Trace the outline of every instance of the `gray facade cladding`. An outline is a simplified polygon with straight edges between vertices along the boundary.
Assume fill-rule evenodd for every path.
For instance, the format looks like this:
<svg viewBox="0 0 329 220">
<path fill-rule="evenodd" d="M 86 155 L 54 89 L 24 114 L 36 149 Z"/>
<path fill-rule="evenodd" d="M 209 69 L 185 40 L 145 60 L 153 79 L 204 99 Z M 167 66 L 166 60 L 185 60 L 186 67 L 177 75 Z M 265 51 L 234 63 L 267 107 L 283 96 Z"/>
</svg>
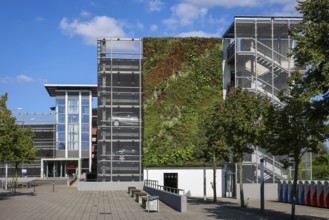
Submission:
<svg viewBox="0 0 329 220">
<path fill-rule="evenodd" d="M 114 181 L 139 181 L 143 180 L 142 158 L 142 131 L 143 127 L 142 106 L 142 40 L 134 38 L 100 38 L 98 41 L 98 107 L 97 136 L 97 181 L 105 182 Z"/>
</svg>

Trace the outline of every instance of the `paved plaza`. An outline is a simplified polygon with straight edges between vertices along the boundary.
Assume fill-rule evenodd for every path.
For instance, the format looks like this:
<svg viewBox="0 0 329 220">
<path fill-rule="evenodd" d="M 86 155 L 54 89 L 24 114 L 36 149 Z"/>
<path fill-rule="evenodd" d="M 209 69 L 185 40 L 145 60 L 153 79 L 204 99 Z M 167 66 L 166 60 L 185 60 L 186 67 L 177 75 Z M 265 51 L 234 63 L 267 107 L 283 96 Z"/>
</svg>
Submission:
<svg viewBox="0 0 329 220">
<path fill-rule="evenodd" d="M 70 187 L 62 185 L 56 185 L 53 192 L 53 185 L 36 186 L 35 193 L 33 188 L 17 189 L 17 193 L 7 192 L 0 190 L 0 220 L 29 219 L 102 219 L 125 220 L 149 220 L 165 219 L 182 220 L 187 219 L 191 220 L 212 219 L 247 219 L 251 220 L 256 219 L 290 219 L 290 205 L 276 202 L 271 202 L 267 201 L 265 205 L 265 213 L 259 212 L 259 201 L 248 201 L 248 208 L 240 209 L 238 200 L 225 198 L 219 198 L 219 202 L 215 203 L 201 199 L 188 199 L 187 213 L 180 213 L 160 202 L 160 211 L 147 213 L 126 191 L 103 191 L 95 192 L 77 191 L 77 187 Z M 296 206 L 298 219 L 329 219 L 329 209 L 325 209 L 305 206 Z"/>
</svg>

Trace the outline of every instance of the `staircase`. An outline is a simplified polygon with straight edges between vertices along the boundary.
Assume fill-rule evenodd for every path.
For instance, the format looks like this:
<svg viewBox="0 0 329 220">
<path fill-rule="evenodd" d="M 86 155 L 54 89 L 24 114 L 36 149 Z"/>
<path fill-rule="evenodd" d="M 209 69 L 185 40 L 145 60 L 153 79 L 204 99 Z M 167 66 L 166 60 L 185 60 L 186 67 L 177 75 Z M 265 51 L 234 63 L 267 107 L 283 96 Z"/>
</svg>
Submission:
<svg viewBox="0 0 329 220">
<path fill-rule="evenodd" d="M 294 64 L 292 59 L 278 52 L 279 51 L 284 51 L 284 49 L 280 50 L 277 45 L 278 51 L 267 45 L 271 45 L 274 47 L 273 43 L 249 38 L 247 39 L 234 42 L 227 48 L 227 63 L 232 65 L 235 61 L 236 62 L 233 69 L 238 71 L 235 74 L 236 79 L 227 85 L 228 94 L 231 87 L 235 87 L 235 83 L 245 89 L 256 94 L 260 94 L 269 98 L 274 106 L 278 108 L 283 108 L 286 104 L 280 100 L 278 96 L 281 89 L 289 89 L 286 80 Z M 264 176 L 265 182 L 272 183 L 287 179 L 286 170 L 278 160 L 279 159 L 270 155 L 260 148 L 256 148 L 253 154 L 247 155 L 244 159 L 244 168 L 243 181 L 246 183 L 255 183 L 260 181 L 260 159 L 264 158 Z M 288 92 L 283 94 L 289 96 Z M 235 51 L 236 48 L 240 51 Z"/>
<path fill-rule="evenodd" d="M 280 180 L 285 180 L 289 177 L 286 175 L 286 171 L 287 172 L 282 163 L 280 163 L 276 157 L 270 156 L 267 154 L 261 151 L 262 150 L 255 149 L 254 153 L 246 157 L 243 164 L 244 168 L 244 182 L 249 183 L 253 183 L 260 182 L 260 173 L 261 175 L 260 166 L 260 159 L 264 159 L 264 181 L 267 183 L 275 183 L 279 181 Z"/>
<path fill-rule="evenodd" d="M 273 104 L 279 108 L 285 107 L 285 103 L 281 102 L 279 98 L 275 95 L 281 90 L 274 86 L 275 82 L 281 81 L 285 83 L 285 81 L 289 75 L 289 70 L 291 59 L 275 51 L 271 48 L 260 42 L 256 40 L 257 49 L 252 43 L 249 51 L 255 52 L 255 59 L 257 63 L 268 70 L 262 74 L 258 72 L 256 73 L 249 72 L 252 74 L 251 85 L 251 91 L 253 90 L 257 93 L 264 95 L 270 98 Z M 267 81 L 263 79 L 266 75 L 270 76 L 270 80 Z"/>
</svg>

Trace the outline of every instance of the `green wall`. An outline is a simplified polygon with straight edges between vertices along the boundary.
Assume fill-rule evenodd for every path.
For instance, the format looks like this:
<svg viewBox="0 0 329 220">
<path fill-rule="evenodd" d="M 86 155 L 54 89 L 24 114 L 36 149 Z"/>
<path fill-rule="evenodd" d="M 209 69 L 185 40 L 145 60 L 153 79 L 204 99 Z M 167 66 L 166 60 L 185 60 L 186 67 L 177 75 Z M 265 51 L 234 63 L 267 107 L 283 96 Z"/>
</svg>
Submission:
<svg viewBox="0 0 329 220">
<path fill-rule="evenodd" d="M 189 38 L 143 38 L 144 60 L 144 159 L 144 166 L 196 166 L 203 165 L 202 160 L 196 156 L 196 151 L 197 141 L 195 137 L 198 130 L 198 115 L 212 105 L 215 99 L 222 98 L 222 40 L 219 38 L 202 38 L 193 37 Z"/>
</svg>

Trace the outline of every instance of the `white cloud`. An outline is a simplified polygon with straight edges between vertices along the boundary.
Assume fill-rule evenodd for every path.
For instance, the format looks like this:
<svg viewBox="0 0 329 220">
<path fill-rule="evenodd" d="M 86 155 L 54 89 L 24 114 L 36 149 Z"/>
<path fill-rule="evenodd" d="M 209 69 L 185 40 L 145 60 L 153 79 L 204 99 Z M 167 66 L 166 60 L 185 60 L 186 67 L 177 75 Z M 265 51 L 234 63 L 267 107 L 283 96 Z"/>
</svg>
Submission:
<svg viewBox="0 0 329 220">
<path fill-rule="evenodd" d="M 36 81 L 34 79 L 26 75 L 22 74 L 17 76 L 16 77 L 16 81 L 19 82 L 31 82 Z"/>
<path fill-rule="evenodd" d="M 214 37 L 220 37 L 220 35 L 218 34 L 214 34 L 208 33 L 201 31 L 192 31 L 190 32 L 184 32 L 177 35 L 179 37 L 209 37 L 207 38 Z"/>
<path fill-rule="evenodd" d="M 181 1 L 188 4 L 192 4 L 201 7 L 211 8 L 212 7 L 222 7 L 226 8 L 239 7 L 250 7 L 269 6 L 275 4 L 288 5 L 297 1 L 295 0 L 201 0 L 203 1 L 197 0 L 183 0 Z"/>
<path fill-rule="evenodd" d="M 81 36 L 86 44 L 96 44 L 97 38 L 100 37 L 124 37 L 127 35 L 122 28 L 126 25 L 122 22 L 113 18 L 105 16 L 96 16 L 89 21 L 81 22 L 77 19 L 74 19 L 71 23 L 65 16 L 61 21 L 59 27 L 64 33 L 72 37 L 77 36 Z"/>
<path fill-rule="evenodd" d="M 83 10 L 82 12 L 81 10 L 80 16 L 83 17 L 89 17 L 90 15 L 91 14 L 87 11 Z"/>
<path fill-rule="evenodd" d="M 156 32 L 158 30 L 158 26 L 154 24 L 150 26 L 150 28 L 152 32 Z"/>
<path fill-rule="evenodd" d="M 152 12 L 153 11 L 159 11 L 161 10 L 163 6 L 163 2 L 160 0 L 148 0 L 147 2 L 148 8 L 148 10 Z"/>
<path fill-rule="evenodd" d="M 141 30 L 145 29 L 144 28 L 144 24 L 140 22 L 137 22 L 136 27 Z"/>
<path fill-rule="evenodd" d="M 282 9 L 273 13 L 274 16 L 285 16 L 283 15 L 288 16 L 286 15 L 291 16 L 301 16 L 298 11 L 296 11 L 295 7 L 297 4 L 297 2 L 293 2 L 293 1 L 286 4 L 282 6 L 284 7 L 280 8 Z M 281 0 L 277 0 L 275 1 L 279 1 Z"/>
<path fill-rule="evenodd" d="M 163 23 L 167 26 L 172 27 L 170 26 L 174 26 L 179 22 L 177 20 L 173 18 L 171 18 L 163 20 Z"/>
<path fill-rule="evenodd" d="M 170 27 L 172 27 L 178 24 L 182 26 L 186 26 L 191 24 L 197 21 L 203 21 L 208 11 L 208 9 L 203 7 L 198 7 L 192 4 L 180 3 L 181 4 L 174 5 L 171 9 L 172 14 L 170 18 L 166 19 L 163 20 L 163 23 Z"/>
<path fill-rule="evenodd" d="M 162 10 L 164 4 L 162 0 L 136 0 L 139 2 L 144 4 L 147 8 L 147 10 L 151 12 L 160 11 Z"/>
<path fill-rule="evenodd" d="M 229 22 L 232 22 L 226 18 L 223 17 L 219 18 L 215 18 L 211 16 L 208 17 L 208 22 L 211 24 L 218 24 L 225 25 Z"/>
<path fill-rule="evenodd" d="M 187 2 L 186 3 L 200 6 L 209 8 L 212 7 L 218 6 L 228 8 L 240 6 L 240 7 L 251 6 L 255 6 L 260 5 L 258 4 L 267 0 L 201 0 L 203 1 L 197 0 L 183 0 L 183 2 Z"/>
</svg>

